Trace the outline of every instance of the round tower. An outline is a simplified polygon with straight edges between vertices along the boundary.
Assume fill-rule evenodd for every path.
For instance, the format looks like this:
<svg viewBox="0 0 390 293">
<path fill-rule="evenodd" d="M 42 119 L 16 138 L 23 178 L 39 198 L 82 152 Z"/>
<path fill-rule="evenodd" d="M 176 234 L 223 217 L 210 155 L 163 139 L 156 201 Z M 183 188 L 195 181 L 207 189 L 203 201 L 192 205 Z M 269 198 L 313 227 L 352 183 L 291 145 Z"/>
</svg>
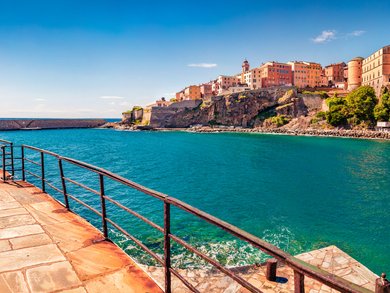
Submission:
<svg viewBox="0 0 390 293">
<path fill-rule="evenodd" d="M 348 62 L 348 91 L 351 91 L 361 86 L 362 82 L 362 63 L 364 59 L 365 58 L 359 57 L 355 57 L 357 58 L 354 58 Z"/>
</svg>

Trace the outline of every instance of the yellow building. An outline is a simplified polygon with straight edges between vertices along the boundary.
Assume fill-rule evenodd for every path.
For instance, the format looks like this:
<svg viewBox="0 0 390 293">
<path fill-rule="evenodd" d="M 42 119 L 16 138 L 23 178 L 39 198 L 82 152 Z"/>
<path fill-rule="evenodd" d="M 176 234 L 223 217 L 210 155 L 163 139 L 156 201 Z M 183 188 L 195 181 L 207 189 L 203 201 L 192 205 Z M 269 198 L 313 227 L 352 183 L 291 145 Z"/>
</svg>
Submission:
<svg viewBox="0 0 390 293">
<path fill-rule="evenodd" d="M 390 45 L 381 48 L 362 61 L 362 85 L 366 85 L 370 86 L 374 88 L 377 96 L 379 97 L 383 86 L 390 87 Z"/>
</svg>

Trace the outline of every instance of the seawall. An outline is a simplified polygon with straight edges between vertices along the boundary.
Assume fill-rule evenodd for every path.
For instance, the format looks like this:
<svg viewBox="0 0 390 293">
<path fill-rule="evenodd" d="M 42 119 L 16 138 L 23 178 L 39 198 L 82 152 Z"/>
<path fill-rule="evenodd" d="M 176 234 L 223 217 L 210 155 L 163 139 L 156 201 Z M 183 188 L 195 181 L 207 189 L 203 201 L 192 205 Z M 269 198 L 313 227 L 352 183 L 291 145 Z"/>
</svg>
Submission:
<svg viewBox="0 0 390 293">
<path fill-rule="evenodd" d="M 107 122 L 102 119 L 17 119 L 13 120 L 0 120 L 0 130 L 15 130 L 38 129 L 54 129 L 77 128 L 91 128 L 98 127 L 103 125 Z"/>
</svg>

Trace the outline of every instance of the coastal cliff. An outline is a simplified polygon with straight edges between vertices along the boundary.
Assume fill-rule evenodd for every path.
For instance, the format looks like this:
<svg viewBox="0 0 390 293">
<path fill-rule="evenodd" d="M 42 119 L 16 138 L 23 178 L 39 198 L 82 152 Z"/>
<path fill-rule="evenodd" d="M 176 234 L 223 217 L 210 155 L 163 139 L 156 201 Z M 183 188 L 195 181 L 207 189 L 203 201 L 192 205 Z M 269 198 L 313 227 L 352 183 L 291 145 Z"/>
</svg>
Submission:
<svg viewBox="0 0 390 293">
<path fill-rule="evenodd" d="M 263 89 L 248 91 L 226 95 L 213 97 L 211 99 L 197 102 L 191 107 L 170 107 L 152 108 L 150 126 L 158 128 L 186 128 L 194 125 L 211 126 L 221 125 L 247 128 L 260 127 L 265 126 L 269 127 L 273 125 L 281 126 L 270 118 L 277 117 L 284 119 L 282 125 L 297 117 L 311 115 L 323 109 L 324 105 L 324 101 L 319 94 L 303 94 L 297 93 L 296 89 L 291 87 L 274 87 L 276 88 Z"/>
</svg>

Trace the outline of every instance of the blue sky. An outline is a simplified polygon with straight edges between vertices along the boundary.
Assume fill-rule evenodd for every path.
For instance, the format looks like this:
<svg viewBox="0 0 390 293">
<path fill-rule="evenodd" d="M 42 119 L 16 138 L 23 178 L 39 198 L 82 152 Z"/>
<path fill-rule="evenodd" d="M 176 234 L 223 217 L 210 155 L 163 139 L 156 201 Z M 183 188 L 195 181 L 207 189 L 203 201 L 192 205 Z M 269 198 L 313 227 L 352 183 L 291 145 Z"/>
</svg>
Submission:
<svg viewBox="0 0 390 293">
<path fill-rule="evenodd" d="M 121 112 L 135 105 L 144 105 L 163 96 L 169 97 L 186 85 L 195 84 L 215 78 L 220 74 L 231 74 L 239 72 L 242 61 L 246 57 L 253 66 L 258 66 L 263 62 L 274 60 L 283 61 L 298 60 L 317 61 L 324 65 L 334 62 L 347 61 L 356 56 L 366 56 L 383 46 L 390 44 L 390 1 L 260 1 L 219 1 L 136 1 L 49 1 L 0 1 L 0 117 L 119 117 Z"/>
</svg>

